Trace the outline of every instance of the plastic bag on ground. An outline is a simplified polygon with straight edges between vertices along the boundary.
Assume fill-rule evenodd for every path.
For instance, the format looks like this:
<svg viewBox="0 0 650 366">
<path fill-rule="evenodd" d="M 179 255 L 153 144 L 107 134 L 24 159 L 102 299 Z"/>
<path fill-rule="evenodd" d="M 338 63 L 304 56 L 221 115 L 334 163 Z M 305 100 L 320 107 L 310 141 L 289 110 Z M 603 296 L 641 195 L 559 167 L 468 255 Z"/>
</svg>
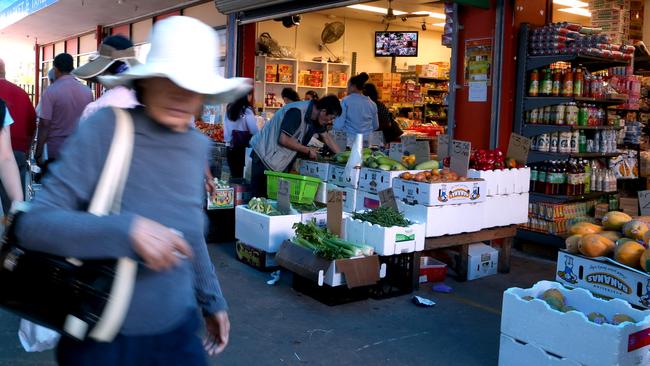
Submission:
<svg viewBox="0 0 650 366">
<path fill-rule="evenodd" d="M 21 319 L 18 333 L 21 344 L 26 352 L 39 352 L 54 349 L 56 346 L 60 338 L 60 334 L 50 329 L 41 326 L 24 319 Z"/>
</svg>

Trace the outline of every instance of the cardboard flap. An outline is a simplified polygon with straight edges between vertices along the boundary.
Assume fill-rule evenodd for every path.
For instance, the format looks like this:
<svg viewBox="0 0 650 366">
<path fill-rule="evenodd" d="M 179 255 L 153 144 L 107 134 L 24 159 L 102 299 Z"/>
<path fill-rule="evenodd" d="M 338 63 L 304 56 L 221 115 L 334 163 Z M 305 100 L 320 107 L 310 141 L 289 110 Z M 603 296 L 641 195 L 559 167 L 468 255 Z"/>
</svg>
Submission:
<svg viewBox="0 0 650 366">
<path fill-rule="evenodd" d="M 377 256 L 372 256 L 368 257 L 351 259 L 336 260 L 337 271 L 344 274 L 347 287 L 352 288 L 376 284 L 380 280 L 379 271 L 379 260 Z"/>
<path fill-rule="evenodd" d="M 318 282 L 319 274 L 318 276 L 320 270 L 326 272 L 332 262 L 319 257 L 315 256 L 312 251 L 294 244 L 289 241 L 284 241 L 281 245 L 276 255 L 276 261 L 280 266 L 311 280 Z"/>
</svg>

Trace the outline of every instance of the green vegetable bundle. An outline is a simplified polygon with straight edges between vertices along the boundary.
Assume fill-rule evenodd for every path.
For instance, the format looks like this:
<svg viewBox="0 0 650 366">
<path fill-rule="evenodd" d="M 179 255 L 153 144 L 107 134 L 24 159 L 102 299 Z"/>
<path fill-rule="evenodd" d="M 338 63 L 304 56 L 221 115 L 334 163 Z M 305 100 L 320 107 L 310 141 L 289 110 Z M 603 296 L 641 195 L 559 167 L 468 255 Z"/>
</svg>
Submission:
<svg viewBox="0 0 650 366">
<path fill-rule="evenodd" d="M 275 216 L 281 214 L 264 198 L 260 198 L 254 197 L 249 201 L 248 206 L 250 210 L 271 216 Z"/>
<path fill-rule="evenodd" d="M 315 254 L 328 260 L 334 260 L 355 257 L 364 255 L 369 256 L 373 254 L 375 250 L 371 247 L 351 243 L 339 238 L 327 230 L 319 227 L 315 224 L 315 220 L 311 220 L 307 224 L 297 223 L 293 225 L 296 235 L 291 241 L 295 244 L 313 250 Z"/>
<path fill-rule="evenodd" d="M 391 207 L 383 206 L 376 209 L 364 212 L 358 212 L 353 214 L 353 219 L 364 221 L 384 227 L 394 227 L 392 226 L 406 227 L 412 225 L 410 221 L 404 218 L 403 214 Z"/>
</svg>

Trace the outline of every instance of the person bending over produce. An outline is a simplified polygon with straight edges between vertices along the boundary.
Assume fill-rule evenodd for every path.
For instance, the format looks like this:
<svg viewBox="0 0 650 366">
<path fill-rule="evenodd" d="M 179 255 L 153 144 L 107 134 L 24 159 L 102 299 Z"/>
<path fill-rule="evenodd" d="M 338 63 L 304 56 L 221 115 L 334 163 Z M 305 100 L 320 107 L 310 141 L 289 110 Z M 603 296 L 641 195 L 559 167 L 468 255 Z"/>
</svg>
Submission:
<svg viewBox="0 0 650 366">
<path fill-rule="evenodd" d="M 314 134 L 318 134 L 331 150 L 336 153 L 341 150 L 327 131 L 335 118 L 341 114 L 341 106 L 337 97 L 333 95 L 328 95 L 316 101 L 305 101 L 292 103 L 278 110 L 273 117 L 251 141 L 253 150 L 251 154 L 252 162 L 251 183 L 254 197 L 261 197 L 266 196 L 266 178 L 263 171 L 268 170 L 279 172 L 287 171 L 298 154 L 314 159 L 318 157 L 318 149 L 306 147 Z"/>
</svg>

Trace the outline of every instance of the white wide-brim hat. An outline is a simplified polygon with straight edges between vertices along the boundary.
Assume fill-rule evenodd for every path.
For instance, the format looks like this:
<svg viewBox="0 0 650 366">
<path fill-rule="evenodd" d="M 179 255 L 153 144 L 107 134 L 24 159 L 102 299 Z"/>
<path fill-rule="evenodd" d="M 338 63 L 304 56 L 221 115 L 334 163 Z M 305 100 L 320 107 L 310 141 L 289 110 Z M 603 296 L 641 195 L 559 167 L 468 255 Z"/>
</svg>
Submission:
<svg viewBox="0 0 650 366">
<path fill-rule="evenodd" d="M 217 34 L 211 27 L 194 18 L 183 16 L 173 16 L 155 23 L 150 38 L 151 47 L 145 63 L 135 66 L 120 74 L 112 76 L 98 76 L 99 82 L 109 88 L 119 85 L 131 86 L 135 80 L 157 77 L 163 77 L 169 79 L 182 88 L 208 96 L 208 103 L 227 103 L 233 101 L 250 92 L 252 84 L 249 78 L 224 78 L 218 72 L 220 53 L 220 46 Z"/>
</svg>

